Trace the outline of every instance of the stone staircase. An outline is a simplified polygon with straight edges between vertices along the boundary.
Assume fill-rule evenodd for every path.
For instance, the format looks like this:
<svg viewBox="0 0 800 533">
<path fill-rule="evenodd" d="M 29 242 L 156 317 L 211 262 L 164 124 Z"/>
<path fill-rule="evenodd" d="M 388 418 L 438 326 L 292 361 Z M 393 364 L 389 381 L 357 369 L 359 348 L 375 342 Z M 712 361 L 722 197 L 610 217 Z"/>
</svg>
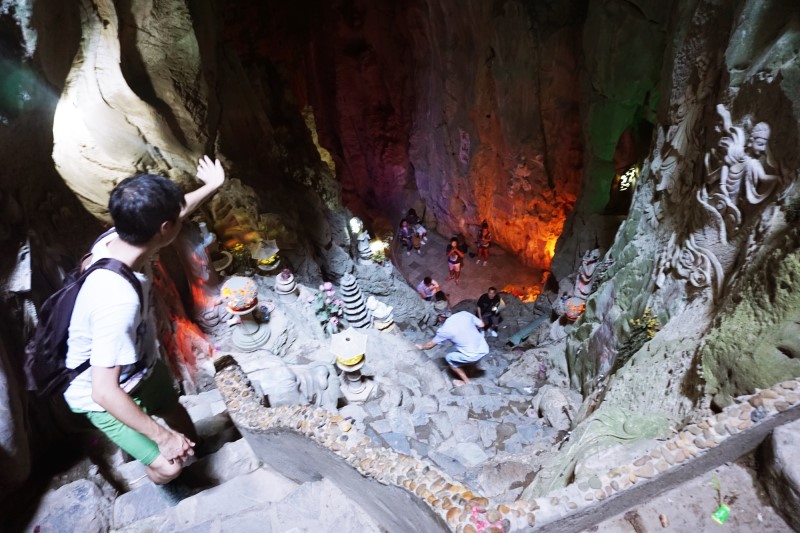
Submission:
<svg viewBox="0 0 800 533">
<path fill-rule="evenodd" d="M 81 479 L 50 490 L 45 497 L 24 531 L 68 531 L 140 533 L 191 531 L 238 532 L 339 531 L 346 532 L 381 531 L 381 529 L 357 503 L 345 496 L 335 484 L 327 479 L 299 484 L 261 463 L 231 422 L 218 391 L 214 390 L 197 395 L 181 397 L 204 442 L 196 460 L 188 464 L 179 478 L 164 486 L 155 485 L 146 478 L 144 466 L 137 461 L 121 462 L 110 468 L 107 481 L 96 475 L 94 480 Z M 114 491 L 112 485 L 121 488 L 119 492 Z"/>
<path fill-rule="evenodd" d="M 516 387 L 498 385 L 498 379 L 518 356 L 504 347 L 508 335 L 504 330 L 498 339 L 487 338 L 491 351 L 475 368 L 469 384 L 454 388 L 447 386 L 434 391 L 426 390 L 420 383 L 431 369 L 420 365 L 417 374 L 397 372 L 393 381 L 381 383 L 382 392 L 380 396 L 361 405 L 349 405 L 340 409 L 340 415 L 354 419 L 354 426 L 372 439 L 375 444 L 391 448 L 400 453 L 426 458 L 457 480 L 487 496 L 503 501 L 513 501 L 521 492 L 530 471 L 530 456 L 553 445 L 558 436 L 554 429 L 529 413 L 531 401 L 540 382 L 534 381 Z M 443 356 L 450 349 L 445 346 L 425 351 L 424 356 L 434 362 L 438 372 L 450 379 Z M 424 342 L 427 337 L 421 336 L 415 341 Z"/>
</svg>

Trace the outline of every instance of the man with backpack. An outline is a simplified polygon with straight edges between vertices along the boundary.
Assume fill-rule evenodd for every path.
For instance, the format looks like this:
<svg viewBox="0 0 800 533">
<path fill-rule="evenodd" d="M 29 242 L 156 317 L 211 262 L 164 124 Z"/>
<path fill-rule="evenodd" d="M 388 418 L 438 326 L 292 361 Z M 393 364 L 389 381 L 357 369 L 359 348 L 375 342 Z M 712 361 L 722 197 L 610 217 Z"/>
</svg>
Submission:
<svg viewBox="0 0 800 533">
<path fill-rule="evenodd" d="M 63 394 L 72 411 L 83 414 L 121 448 L 147 466 L 147 475 L 155 484 L 164 484 L 177 477 L 182 470 L 184 461 L 194 454 L 196 435 L 191 419 L 178 401 L 165 365 L 158 358 L 155 323 L 152 313 L 150 257 L 160 249 L 170 244 L 179 233 L 183 219 L 221 186 L 225 178 L 221 163 L 204 156 L 197 168 L 197 177 L 204 185 L 185 195 L 176 183 L 161 176 L 146 174 L 125 179 L 116 186 L 110 195 L 109 210 L 116 227 L 96 242 L 91 251 L 91 262 L 116 260 L 118 267 L 94 268 L 85 278 L 76 298 L 68 331 L 67 368 L 74 369 L 89 362 L 89 367 L 72 380 Z M 135 281 L 122 275 L 126 267 L 133 271 Z M 161 416 L 169 427 L 157 423 L 150 414 Z"/>
</svg>

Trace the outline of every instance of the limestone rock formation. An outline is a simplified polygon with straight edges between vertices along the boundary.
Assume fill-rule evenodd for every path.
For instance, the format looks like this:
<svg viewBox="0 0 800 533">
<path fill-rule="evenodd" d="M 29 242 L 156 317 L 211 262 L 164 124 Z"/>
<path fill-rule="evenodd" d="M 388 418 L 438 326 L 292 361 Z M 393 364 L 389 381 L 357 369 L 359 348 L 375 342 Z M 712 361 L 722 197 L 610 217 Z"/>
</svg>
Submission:
<svg viewBox="0 0 800 533">
<path fill-rule="evenodd" d="M 797 126 L 798 64 L 785 62 L 785 41 L 796 42 L 798 38 L 773 21 L 787 17 L 776 1 L 768 10 L 759 2 L 744 2 L 741 12 L 715 2 L 700 2 L 691 6 L 676 5 L 674 27 L 681 28 L 666 45 L 665 68 L 652 152 L 645 158 L 627 219 L 623 222 L 607 255 L 615 259 L 567 341 L 567 360 L 572 373 L 572 384 L 600 408 L 577 427 L 576 431 L 607 413 L 625 413 L 630 420 L 647 416 L 651 429 L 679 426 L 710 407 L 711 397 L 718 408 L 727 405 L 733 397 L 798 374 L 794 320 L 797 314 L 795 251 L 799 236 L 791 206 L 797 205 L 798 131 Z M 646 316 L 656 317 L 657 326 L 649 337 L 636 343 L 637 325 Z M 572 440 L 555 472 L 561 472 L 580 445 Z M 543 488 L 554 472 L 541 472 L 545 475 L 526 490 L 526 497 Z M 769 37 L 752 30 L 756 20 L 744 15 L 759 12 L 759 26 Z M 593 16 L 599 13 L 590 10 L 587 27 L 601 28 Z M 656 3 L 639 1 L 642 13 L 648 13 Z M 795 5 L 788 12 L 797 21 L 800 13 Z"/>
<path fill-rule="evenodd" d="M 310 7 L 304 2 L 283 5 L 234 2 L 249 15 L 230 22 L 248 40 L 238 39 L 237 46 L 247 58 L 266 57 L 287 67 L 293 92 L 301 106 L 311 107 L 320 143 L 333 156 L 346 205 L 366 220 L 389 215 L 395 221 L 411 206 L 446 233 L 460 232 L 473 239 L 482 219 L 489 219 L 495 239 L 531 265 L 547 267 L 568 211 L 575 202 L 581 176 L 583 145 L 580 132 L 578 64 L 583 1 L 525 3 L 517 0 L 497 4 L 469 0 L 455 5 L 447 0 L 428 0 L 399 4 L 387 2 L 330 2 Z"/>
<path fill-rule="evenodd" d="M 86 209 L 99 216 L 105 216 L 108 195 L 115 184 L 131 174 L 132 169 L 168 173 L 175 177 L 193 174 L 192 161 L 201 155 L 184 147 L 166 126 L 163 117 L 132 90 L 122 72 L 119 16 L 112 1 L 86 1 L 80 3 L 82 38 L 78 57 L 68 78 L 53 120 L 54 143 L 53 159 L 59 172 L 71 188 L 85 203 Z M 189 14 L 184 9 L 184 24 Z M 178 20 L 181 13 L 174 13 Z"/>
</svg>

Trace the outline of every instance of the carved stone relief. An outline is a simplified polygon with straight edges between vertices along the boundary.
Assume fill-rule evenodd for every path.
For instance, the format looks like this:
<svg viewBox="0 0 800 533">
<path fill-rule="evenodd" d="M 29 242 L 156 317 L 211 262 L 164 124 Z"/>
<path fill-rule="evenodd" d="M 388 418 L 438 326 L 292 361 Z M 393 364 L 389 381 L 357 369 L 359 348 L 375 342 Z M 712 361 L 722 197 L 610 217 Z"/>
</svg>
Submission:
<svg viewBox="0 0 800 533">
<path fill-rule="evenodd" d="M 753 252 L 752 235 L 762 225 L 767 201 L 784 188 L 788 180 L 783 177 L 769 149 L 770 125 L 763 121 L 755 122 L 747 115 L 738 124 L 734 124 L 729 110 L 720 103 L 716 108 L 717 122 L 714 126 L 716 141 L 704 155 L 704 181 L 695 194 L 699 210 L 687 209 L 690 235 L 681 241 L 677 232 L 673 233 L 666 249 L 660 257 L 655 284 L 661 288 L 668 273 L 679 279 L 686 279 L 691 287 L 698 289 L 711 289 L 715 298 L 721 294 L 730 260 L 721 261 L 720 257 L 732 258 L 741 244 L 745 246 L 746 255 Z M 653 161 L 653 171 L 661 177 L 656 190 L 670 190 L 671 176 L 662 156 Z M 665 140 L 660 130 L 656 146 L 670 145 L 668 131 Z M 654 207 L 647 220 L 655 217 L 658 209 Z"/>
</svg>

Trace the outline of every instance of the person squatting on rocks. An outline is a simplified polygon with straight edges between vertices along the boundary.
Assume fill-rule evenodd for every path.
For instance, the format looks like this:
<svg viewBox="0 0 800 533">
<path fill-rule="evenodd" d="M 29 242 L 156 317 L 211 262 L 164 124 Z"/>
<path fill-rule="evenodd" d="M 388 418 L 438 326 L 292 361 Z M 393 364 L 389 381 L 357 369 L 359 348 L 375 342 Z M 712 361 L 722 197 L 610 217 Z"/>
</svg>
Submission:
<svg viewBox="0 0 800 533">
<path fill-rule="evenodd" d="M 455 278 L 456 285 L 460 285 L 460 280 L 461 268 L 463 263 L 464 253 L 459 247 L 457 238 L 453 237 L 447 247 L 447 257 L 449 272 L 448 281 Z"/>
<path fill-rule="evenodd" d="M 415 209 L 410 208 L 407 213 L 406 218 L 413 231 L 418 235 L 421 240 L 421 245 L 425 245 L 427 242 L 427 230 L 422 224 L 420 217 L 416 213 Z"/>
<path fill-rule="evenodd" d="M 486 326 L 486 331 L 493 337 L 498 337 L 497 333 L 499 324 L 503 320 L 500 315 L 500 311 L 504 304 L 495 287 L 489 287 L 487 291 L 478 299 L 477 306 L 477 316 L 483 321 Z"/>
<path fill-rule="evenodd" d="M 419 254 L 421 254 L 420 248 L 421 244 L 421 239 L 417 233 L 412 228 L 409 224 L 408 219 L 401 219 L 398 235 L 402 245 L 406 248 L 406 255 L 410 255 L 413 248 Z"/>
<path fill-rule="evenodd" d="M 446 354 L 445 359 L 452 370 L 461 379 L 453 380 L 454 386 L 459 386 L 470 382 L 464 370 L 464 366 L 476 363 L 489 353 L 489 347 L 481 331 L 484 326 L 483 322 L 474 315 L 466 311 L 461 311 L 450 316 L 439 329 L 433 339 L 422 345 L 416 344 L 417 349 L 426 350 L 448 340 L 455 346 L 455 351 Z"/>
<path fill-rule="evenodd" d="M 146 174 L 127 178 L 114 187 L 109 200 L 109 211 L 115 225 L 114 230 L 95 244 L 91 251 L 91 262 L 104 258 L 117 259 L 131 268 L 142 285 L 142 304 L 134 287 L 123 276 L 105 269 L 98 269 L 88 276 L 77 297 L 69 327 L 66 366 L 74 369 L 88 359 L 90 367 L 74 379 L 63 395 L 72 411 L 83 414 L 122 449 L 147 466 L 146 476 L 157 484 L 164 484 L 179 476 L 186 460 L 193 455 L 197 436 L 189 415 L 179 402 L 164 363 L 159 360 L 151 292 L 152 286 L 151 255 L 172 242 L 178 234 L 184 219 L 223 184 L 225 175 L 220 163 L 205 156 L 198 164 L 197 177 L 204 185 L 185 195 L 176 183 L 164 177 Z M 154 413 L 166 420 L 167 428 L 150 417 Z"/>
<path fill-rule="evenodd" d="M 428 301 L 432 301 L 434 296 L 440 289 L 440 287 L 437 281 L 432 279 L 429 275 L 420 282 L 416 288 L 417 291 L 424 300 Z"/>
<path fill-rule="evenodd" d="M 481 225 L 481 229 L 478 236 L 476 244 L 477 246 L 477 254 L 476 265 L 483 259 L 483 266 L 486 266 L 489 256 L 489 250 L 492 240 L 492 236 L 489 230 L 488 222 L 484 220 Z"/>
</svg>

